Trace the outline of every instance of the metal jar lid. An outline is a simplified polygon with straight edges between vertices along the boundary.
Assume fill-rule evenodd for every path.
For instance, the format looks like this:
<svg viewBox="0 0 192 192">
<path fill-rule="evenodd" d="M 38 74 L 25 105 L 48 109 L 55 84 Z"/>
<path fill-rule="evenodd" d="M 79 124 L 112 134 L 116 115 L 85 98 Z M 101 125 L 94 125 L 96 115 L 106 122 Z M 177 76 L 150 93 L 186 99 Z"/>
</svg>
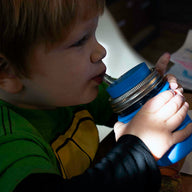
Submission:
<svg viewBox="0 0 192 192">
<path fill-rule="evenodd" d="M 150 69 L 151 73 L 142 81 L 130 90 L 125 93 L 122 95 L 114 99 L 112 98 L 110 98 L 111 105 L 115 113 L 120 113 L 124 111 L 126 109 L 130 107 L 140 100 L 152 91 L 153 89 L 164 81 L 163 78 L 155 68 Z"/>
</svg>

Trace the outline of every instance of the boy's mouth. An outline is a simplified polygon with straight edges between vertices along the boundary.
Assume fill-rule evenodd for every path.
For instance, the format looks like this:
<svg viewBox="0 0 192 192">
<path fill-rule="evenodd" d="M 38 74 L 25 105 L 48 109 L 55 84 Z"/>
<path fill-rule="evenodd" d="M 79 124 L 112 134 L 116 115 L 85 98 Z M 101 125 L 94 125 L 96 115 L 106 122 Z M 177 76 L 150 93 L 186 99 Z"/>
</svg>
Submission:
<svg viewBox="0 0 192 192">
<path fill-rule="evenodd" d="M 105 73 L 105 71 L 100 74 L 92 78 L 92 80 L 96 82 L 97 84 L 101 84 L 103 81 Z"/>
</svg>

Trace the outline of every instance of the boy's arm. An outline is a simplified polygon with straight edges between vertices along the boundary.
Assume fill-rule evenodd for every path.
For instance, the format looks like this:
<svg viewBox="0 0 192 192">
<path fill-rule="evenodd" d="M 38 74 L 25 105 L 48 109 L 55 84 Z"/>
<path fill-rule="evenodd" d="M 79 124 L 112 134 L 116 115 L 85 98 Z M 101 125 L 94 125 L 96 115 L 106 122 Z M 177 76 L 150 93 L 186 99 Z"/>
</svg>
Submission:
<svg viewBox="0 0 192 192">
<path fill-rule="evenodd" d="M 29 176 L 20 183 L 16 188 L 15 192 L 30 191 L 52 191 L 56 192 L 63 191 L 67 189 L 73 190 L 74 189 L 90 190 L 90 186 L 94 190 L 99 190 L 104 189 L 108 190 L 112 189 L 127 189 L 127 191 L 134 191 L 138 192 L 143 191 L 158 191 L 160 184 L 160 173 L 155 160 L 148 149 L 142 141 L 138 138 L 132 135 L 123 135 L 118 141 L 115 147 L 97 164 L 92 168 L 88 169 L 85 173 L 79 176 L 74 177 L 69 180 L 64 180 L 59 176 L 52 174 L 33 174 Z"/>
</svg>

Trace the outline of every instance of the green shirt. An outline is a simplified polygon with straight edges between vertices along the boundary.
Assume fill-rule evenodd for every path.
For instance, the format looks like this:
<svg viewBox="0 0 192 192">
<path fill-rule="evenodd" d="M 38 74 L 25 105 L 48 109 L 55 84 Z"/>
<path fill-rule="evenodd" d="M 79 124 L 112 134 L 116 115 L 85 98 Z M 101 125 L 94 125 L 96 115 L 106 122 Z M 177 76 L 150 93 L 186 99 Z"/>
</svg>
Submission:
<svg viewBox="0 0 192 192">
<path fill-rule="evenodd" d="M 63 170 L 67 172 L 66 169 L 61 170 L 61 164 L 59 165 L 60 158 L 67 159 L 62 155 L 71 150 L 71 143 L 74 143 L 78 141 L 80 137 L 91 138 L 85 134 L 84 137 L 81 132 L 76 130 L 76 128 L 85 132 L 88 132 L 82 127 L 91 125 L 91 123 L 104 124 L 108 121 L 112 114 L 112 110 L 108 101 L 109 97 L 105 90 L 107 85 L 101 84 L 98 97 L 91 103 L 87 105 L 68 107 L 63 107 L 52 110 L 35 110 L 19 108 L 0 100 L 0 176 L 0 191 L 13 191 L 17 184 L 30 174 L 35 173 L 52 173 L 62 175 Z M 68 143 L 70 150 L 66 147 L 58 143 L 67 135 L 69 135 L 71 129 L 75 124 L 75 128 L 70 137 L 76 139 L 75 142 Z M 90 144 L 83 141 L 80 149 L 85 152 L 89 159 L 93 159 L 95 151 L 94 152 L 89 149 L 92 147 L 86 148 L 86 146 Z M 82 119 L 86 123 L 82 126 L 79 125 Z M 83 111 L 84 116 L 79 116 L 79 111 Z M 84 159 L 84 156 L 79 155 L 78 158 Z M 91 115 L 85 112 L 88 110 Z M 52 146 L 56 146 L 54 150 Z M 85 168 L 87 168 L 87 164 L 85 164 Z M 70 160 L 73 159 L 73 154 Z M 66 173 L 67 178 L 68 173 Z"/>
</svg>

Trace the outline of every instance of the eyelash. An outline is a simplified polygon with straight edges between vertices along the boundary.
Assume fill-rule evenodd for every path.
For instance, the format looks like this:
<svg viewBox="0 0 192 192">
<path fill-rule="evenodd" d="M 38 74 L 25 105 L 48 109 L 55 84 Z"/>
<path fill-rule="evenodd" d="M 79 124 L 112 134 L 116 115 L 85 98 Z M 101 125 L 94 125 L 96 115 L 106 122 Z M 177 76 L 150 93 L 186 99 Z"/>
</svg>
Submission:
<svg viewBox="0 0 192 192">
<path fill-rule="evenodd" d="M 86 35 L 84 37 L 72 45 L 72 47 L 79 47 L 84 45 L 88 39 L 89 37 L 90 36 Z"/>
</svg>

